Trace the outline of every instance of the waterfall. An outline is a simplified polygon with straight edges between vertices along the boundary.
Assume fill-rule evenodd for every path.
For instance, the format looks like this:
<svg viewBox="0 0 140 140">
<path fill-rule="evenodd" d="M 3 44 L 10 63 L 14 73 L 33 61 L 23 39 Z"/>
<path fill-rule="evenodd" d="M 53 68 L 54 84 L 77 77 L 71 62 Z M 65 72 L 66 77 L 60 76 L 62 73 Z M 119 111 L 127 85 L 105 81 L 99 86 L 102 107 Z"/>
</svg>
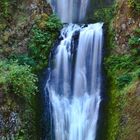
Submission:
<svg viewBox="0 0 140 140">
<path fill-rule="evenodd" d="M 57 13 L 63 23 L 64 23 L 80 22 L 84 20 L 88 6 L 89 2 L 89 0 L 50 0 L 50 2 L 54 11 Z"/>
<path fill-rule="evenodd" d="M 49 96 L 53 109 L 52 113 L 54 122 L 54 126 L 55 140 L 95 140 L 96 136 L 97 124 L 99 112 L 99 108 L 101 100 L 101 70 L 102 48 L 102 38 L 103 36 L 102 23 L 97 23 L 95 24 L 90 24 L 86 27 L 77 25 L 75 24 L 71 24 L 67 25 L 62 29 L 61 34 L 62 39 L 60 43 L 56 48 L 54 54 L 52 58 L 50 68 L 50 72 L 46 84 L 45 91 Z M 74 36 L 79 36 L 78 46 L 76 48 L 74 41 Z"/>
<path fill-rule="evenodd" d="M 101 100 L 101 82 L 102 78 L 101 69 L 102 56 L 103 36 L 103 23 L 98 23 L 85 25 L 71 24 L 75 21 L 78 22 L 83 20 L 86 14 L 86 8 L 87 10 L 89 0 L 50 0 L 55 12 L 59 15 L 59 16 L 63 22 L 67 22 L 70 24 L 65 24 L 61 32 L 60 38 L 61 40 L 57 46 L 53 50 L 50 59 L 50 64 L 48 70 L 48 75 L 46 80 L 45 89 L 45 106 L 44 104 L 45 112 L 45 118 L 49 112 L 51 114 L 46 118 L 46 121 L 48 117 L 51 122 L 49 127 L 49 134 L 51 133 L 52 138 L 45 136 L 42 140 L 95 140 L 97 135 L 98 122 L 99 116 L 99 111 Z"/>
</svg>

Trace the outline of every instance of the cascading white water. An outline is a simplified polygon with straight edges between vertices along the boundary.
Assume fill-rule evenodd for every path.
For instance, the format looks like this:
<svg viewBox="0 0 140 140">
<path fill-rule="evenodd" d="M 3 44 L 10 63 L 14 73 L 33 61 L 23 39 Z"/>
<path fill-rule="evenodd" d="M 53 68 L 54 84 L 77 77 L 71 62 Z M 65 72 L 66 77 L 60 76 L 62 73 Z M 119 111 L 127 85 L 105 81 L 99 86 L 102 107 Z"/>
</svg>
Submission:
<svg viewBox="0 0 140 140">
<path fill-rule="evenodd" d="M 61 19 L 62 22 L 65 23 L 80 22 L 83 20 L 84 20 L 88 6 L 89 2 L 89 0 L 50 0 L 50 2 L 54 10 L 58 15 Z"/>
<path fill-rule="evenodd" d="M 68 23 L 61 31 L 61 40 L 58 46 L 53 50 L 53 54 L 50 61 L 50 66 L 48 70 L 48 75 L 46 84 L 45 89 L 45 98 L 48 105 L 44 105 L 45 111 L 45 117 L 48 112 L 53 118 L 53 122 L 50 123 L 53 130 L 51 132 L 51 139 L 46 136 L 42 139 L 47 140 L 94 140 L 96 139 L 98 123 L 99 115 L 99 110 L 101 99 L 101 81 L 102 77 L 101 72 L 102 48 L 103 42 L 103 23 L 99 23 L 86 25 L 82 25 L 72 24 L 74 22 L 80 22 L 84 20 L 89 2 L 91 0 L 49 0 L 54 10 L 60 18 L 63 23 Z"/>
<path fill-rule="evenodd" d="M 66 25 L 62 30 L 61 33 L 62 40 L 55 50 L 55 54 L 52 60 L 52 66 L 50 67 L 50 71 L 49 76 L 46 83 L 45 91 L 47 91 L 46 94 L 48 94 L 52 105 L 53 111 L 52 113 L 54 122 L 54 128 L 55 140 L 95 140 L 96 137 L 97 123 L 99 115 L 99 108 L 101 100 L 101 70 L 102 48 L 103 34 L 102 23 L 98 23 L 94 24 L 90 24 L 86 27 L 73 24 Z M 78 46 L 74 45 L 74 41 L 73 36 L 79 32 L 79 37 Z"/>
</svg>

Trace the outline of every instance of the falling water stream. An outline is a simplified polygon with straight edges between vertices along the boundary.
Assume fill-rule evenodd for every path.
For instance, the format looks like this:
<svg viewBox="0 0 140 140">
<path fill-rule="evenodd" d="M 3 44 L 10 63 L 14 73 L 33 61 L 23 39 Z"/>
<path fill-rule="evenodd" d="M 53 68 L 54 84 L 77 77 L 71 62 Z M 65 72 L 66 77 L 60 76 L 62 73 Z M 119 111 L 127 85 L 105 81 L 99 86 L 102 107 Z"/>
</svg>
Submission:
<svg viewBox="0 0 140 140">
<path fill-rule="evenodd" d="M 58 15 L 61 19 L 62 22 L 65 23 L 75 22 L 79 22 L 83 20 L 84 20 L 88 6 L 90 0 L 50 0 L 50 2 L 54 10 Z"/>
<path fill-rule="evenodd" d="M 61 41 L 54 50 L 53 57 L 51 57 L 48 75 L 46 82 L 45 91 L 46 97 L 50 97 L 49 98 L 52 108 L 51 114 L 53 118 L 53 126 L 54 138 L 51 140 L 95 140 L 96 138 L 98 124 L 100 101 L 101 103 L 101 77 L 102 79 L 101 70 L 102 53 L 103 39 L 103 23 L 90 24 L 86 25 L 80 25 L 69 23 L 71 24 L 65 24 L 61 32 Z M 64 2 L 62 2 L 66 0 L 58 0 L 51 2 L 56 4 L 52 6 L 58 9 L 56 10 L 58 14 L 63 21 L 71 22 L 73 19 L 72 12 L 74 0 L 67 0 Z M 79 16 L 77 20 L 81 19 L 85 16 L 88 0 L 76 0 L 81 3 L 80 8 L 78 11 L 82 11 Z M 66 16 L 62 11 L 69 12 Z M 45 140 L 49 140 L 46 137 Z M 61 3 L 67 4 L 65 5 Z"/>
</svg>

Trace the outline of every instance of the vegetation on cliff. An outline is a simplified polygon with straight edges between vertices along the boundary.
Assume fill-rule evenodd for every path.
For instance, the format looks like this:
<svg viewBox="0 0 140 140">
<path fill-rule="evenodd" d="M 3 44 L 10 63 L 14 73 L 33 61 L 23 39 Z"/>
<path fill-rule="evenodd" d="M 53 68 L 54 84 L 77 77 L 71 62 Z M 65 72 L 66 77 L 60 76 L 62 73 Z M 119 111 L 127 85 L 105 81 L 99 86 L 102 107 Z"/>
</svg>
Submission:
<svg viewBox="0 0 140 140">
<path fill-rule="evenodd" d="M 31 139 L 37 140 L 40 139 L 39 131 L 40 127 L 40 119 L 39 117 L 40 109 L 38 109 L 39 104 L 38 101 L 39 94 L 38 85 L 38 74 L 41 70 L 47 66 L 50 51 L 59 35 L 59 31 L 62 25 L 59 20 L 55 15 L 51 15 L 51 11 L 49 5 L 45 2 L 41 0 L 35 1 L 31 0 L 31 1 L 24 0 L 22 2 L 18 0 L 11 1 L 7 0 L 2 0 L 0 3 L 0 58 L 0 104 L 0 139 L 30 140 Z"/>
<path fill-rule="evenodd" d="M 49 15 L 46 14 L 44 14 L 40 16 L 39 19 L 36 20 L 36 23 L 32 29 L 32 33 L 30 39 L 28 49 L 29 47 L 29 55 L 34 61 L 34 66 L 33 66 L 36 71 L 37 71 L 41 70 L 47 66 L 48 62 L 48 57 L 50 53 L 50 51 L 54 44 L 59 34 L 59 32 L 62 26 L 59 19 L 54 15 L 47 16 Z"/>
<path fill-rule="evenodd" d="M 140 112 L 139 105 L 139 98 L 138 91 L 139 93 L 139 88 L 140 68 L 139 70 L 140 62 L 140 53 L 139 49 L 140 45 L 140 31 L 139 33 L 140 26 L 140 22 L 139 18 L 140 13 L 139 8 L 139 1 L 135 0 L 125 0 L 121 1 L 116 1 L 116 12 L 114 16 L 108 25 L 109 25 L 108 35 L 107 40 L 107 55 L 105 59 L 105 67 L 107 74 L 108 84 L 108 88 L 107 92 L 108 96 L 108 104 L 106 109 L 107 113 L 107 127 L 106 140 L 114 140 L 118 139 L 123 140 L 135 140 L 140 139 L 138 126 L 140 126 L 140 123 L 138 119 L 139 113 Z M 135 110 L 134 108 L 135 105 Z"/>
<path fill-rule="evenodd" d="M 96 22 L 100 21 L 104 21 L 106 34 L 105 41 L 106 48 L 105 53 L 106 55 L 104 61 L 104 65 L 107 76 L 106 75 L 107 85 L 107 104 L 105 110 L 105 118 L 104 122 L 105 126 L 105 130 L 102 135 L 103 135 L 101 139 L 112 140 L 117 140 L 115 139 L 124 140 L 136 140 L 140 139 L 139 130 L 140 122 L 138 118 L 140 110 L 140 104 L 139 100 L 140 98 L 139 94 L 140 90 L 140 81 L 139 83 L 140 75 L 140 68 L 139 70 L 140 64 L 140 18 L 139 20 L 140 12 L 140 2 L 137 0 L 119 0 L 114 2 L 114 5 L 110 7 L 100 8 L 94 11 L 94 15 L 91 20 Z"/>
</svg>

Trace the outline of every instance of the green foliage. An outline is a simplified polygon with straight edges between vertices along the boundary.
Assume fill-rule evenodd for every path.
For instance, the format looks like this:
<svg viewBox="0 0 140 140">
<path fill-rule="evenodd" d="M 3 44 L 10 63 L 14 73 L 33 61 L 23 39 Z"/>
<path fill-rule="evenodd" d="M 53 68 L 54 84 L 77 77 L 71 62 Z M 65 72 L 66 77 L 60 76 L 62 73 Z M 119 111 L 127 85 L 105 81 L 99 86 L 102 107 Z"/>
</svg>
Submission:
<svg viewBox="0 0 140 140">
<path fill-rule="evenodd" d="M 106 56 L 105 61 L 105 69 L 107 73 L 108 83 L 107 91 L 108 95 L 108 100 L 109 100 L 106 108 L 107 110 L 107 125 L 106 136 L 102 139 L 110 140 L 114 140 L 118 139 L 121 133 L 122 126 L 121 125 L 122 110 L 126 104 L 126 97 L 129 95 L 126 93 L 130 93 L 130 87 L 132 87 L 140 77 L 140 69 L 139 71 L 140 63 L 140 45 L 139 41 L 140 35 L 140 30 L 139 28 L 135 29 L 135 31 L 134 36 L 131 36 L 129 40 L 129 53 L 127 54 L 118 54 L 117 56 L 117 52 L 115 52 L 114 48 L 120 46 L 116 46 L 115 39 L 115 34 L 116 34 L 112 23 L 109 20 L 109 25 L 110 25 L 107 31 L 107 41 L 108 56 Z M 136 14 L 140 13 L 138 9 L 138 3 L 140 3 L 140 1 L 138 0 L 137 3 L 137 7 L 136 4 L 133 6 L 129 3 L 133 13 L 134 11 Z M 130 0 L 131 2 L 134 0 Z"/>
<path fill-rule="evenodd" d="M 107 140 L 116 140 L 120 130 L 120 119 L 122 106 L 124 105 L 124 92 L 123 92 L 126 87 L 128 87 L 133 80 L 134 76 L 133 75 L 133 70 L 137 68 L 134 68 L 135 59 L 129 55 L 115 55 L 113 54 L 111 55 L 105 59 L 105 68 L 107 72 L 109 84 L 108 91 L 109 98 L 109 102 L 107 106 L 108 110 L 107 128 L 108 126 L 106 137 Z"/>
<path fill-rule="evenodd" d="M 140 35 L 140 28 L 136 28 L 135 30 L 135 34 Z"/>
<path fill-rule="evenodd" d="M 129 91 L 129 89 L 135 82 L 140 76 L 140 72 L 139 67 L 140 67 L 139 50 L 139 44 L 136 48 L 136 43 L 138 43 L 134 41 L 134 46 L 131 46 L 130 49 L 130 53 L 128 54 L 122 55 L 110 54 L 105 60 L 105 68 L 107 72 L 109 84 L 108 91 L 109 98 L 109 102 L 107 106 L 108 110 L 108 114 L 107 125 L 108 126 L 106 138 L 108 140 L 116 140 L 117 136 L 122 132 L 120 132 L 122 127 L 120 126 L 121 114 L 123 112 L 121 112 L 126 102 L 125 100 L 126 95 Z M 112 50 L 113 48 L 114 40 L 110 37 L 108 43 L 109 41 L 109 52 L 111 48 Z M 133 36 L 138 36 L 140 32 L 139 29 L 136 29 L 135 31 L 135 35 Z M 113 34 L 115 33 L 111 31 L 113 30 L 109 30 L 108 36 Z"/>
<path fill-rule="evenodd" d="M 138 0 L 128 0 L 128 6 L 133 9 L 135 13 L 139 14 L 140 10 L 140 1 Z"/>
<path fill-rule="evenodd" d="M 103 8 L 99 9 L 94 12 L 94 21 L 98 22 L 101 21 L 106 22 L 104 23 L 109 23 L 113 17 L 114 15 L 114 7 L 110 7 L 108 8 Z"/>
<path fill-rule="evenodd" d="M 140 47 L 140 28 L 136 28 L 138 29 L 135 29 L 134 35 L 129 38 L 128 45 L 133 48 L 134 47 Z"/>
<path fill-rule="evenodd" d="M 117 84 L 120 89 L 121 89 L 127 85 L 132 81 L 132 78 L 130 74 L 124 74 L 120 76 L 117 78 Z"/>
<path fill-rule="evenodd" d="M 44 16 L 37 20 L 36 24 L 33 28 L 32 30 L 32 34 L 31 39 L 29 45 L 29 53 L 30 57 L 34 60 L 35 64 L 36 65 L 35 70 L 41 70 L 46 66 L 48 62 L 48 58 L 50 51 L 51 48 L 53 47 L 54 43 L 58 36 L 60 29 L 62 26 L 59 20 L 55 15 L 51 15 L 50 17 L 45 16 L 43 19 Z"/>
<path fill-rule="evenodd" d="M 1 60 L 0 63 L 0 87 L 5 95 L 5 97 L 8 97 L 8 99 L 11 99 L 11 97 L 15 97 L 15 99 L 12 98 L 15 103 L 21 107 L 19 110 L 20 112 L 19 111 L 20 118 L 22 122 L 21 126 L 16 134 L 16 137 L 14 137 L 15 140 L 19 140 L 19 139 L 23 140 L 32 139 L 37 139 L 36 131 L 36 127 L 40 127 L 38 126 L 36 126 L 37 117 L 36 115 L 38 107 L 39 106 L 36 100 L 37 96 L 38 90 L 36 85 L 38 80 L 36 75 L 32 73 L 32 68 L 26 64 L 24 63 L 23 64 L 25 65 L 20 65 L 19 62 L 11 60 L 12 61 Z M 28 57 L 23 56 L 24 60 L 24 61 L 22 59 L 22 62 L 28 61 Z M 25 58 L 27 58 L 27 60 L 25 61 Z M 20 104 L 19 102 L 20 100 Z"/>
<path fill-rule="evenodd" d="M 1 11 L 0 9 L 1 13 L 0 15 L 4 17 L 7 17 L 9 14 L 9 7 L 10 1 L 8 0 L 1 0 L 0 3 L 0 7 Z"/>
<path fill-rule="evenodd" d="M 132 55 L 120 55 L 122 56 L 118 55 L 112 55 L 106 59 L 106 69 L 108 69 L 111 74 L 113 74 L 117 72 L 117 71 L 121 71 L 122 72 L 124 70 L 131 71 L 129 70 L 133 69 L 133 65 L 130 64 L 132 64 L 134 59 L 130 56 Z"/>
<path fill-rule="evenodd" d="M 134 35 L 130 37 L 128 41 L 128 46 L 129 44 L 131 54 L 137 56 L 137 58 L 140 54 L 140 28 L 136 28 L 134 32 Z"/>
<path fill-rule="evenodd" d="M 36 67 L 35 61 L 26 53 L 24 54 L 11 54 L 8 59 L 15 61 L 17 61 L 19 65 L 28 65 L 32 67 L 30 68 Z"/>
<path fill-rule="evenodd" d="M 115 140 L 118 135 L 119 135 L 121 126 L 120 127 L 121 112 L 123 107 L 125 103 L 125 98 L 128 91 L 131 86 L 138 79 L 140 75 L 140 71 L 139 68 L 140 66 L 139 55 L 133 55 L 132 52 L 130 54 L 122 55 L 116 55 L 112 54 L 108 57 L 105 60 L 105 65 L 108 77 L 109 78 L 108 81 L 110 80 L 108 92 L 109 92 L 109 100 L 110 98 L 108 105 L 107 105 L 109 109 L 108 110 L 108 118 L 107 123 L 108 127 L 107 134 L 107 139 L 110 140 Z"/>
<path fill-rule="evenodd" d="M 17 131 L 16 137 L 13 138 L 16 140 L 25 140 L 32 139 L 34 140 L 39 139 L 39 133 L 41 133 L 42 132 L 38 132 L 39 128 L 41 111 L 39 109 L 40 102 L 38 93 L 37 88 L 37 75 L 33 74 L 38 72 L 47 66 L 48 59 L 50 51 L 54 44 L 56 39 L 58 38 L 59 32 L 62 26 L 59 20 L 55 15 L 51 15 L 50 17 L 46 14 L 42 14 L 41 16 L 37 15 L 34 23 L 35 23 L 29 35 L 30 38 L 27 50 L 27 52 L 26 53 L 26 46 L 23 46 L 25 50 L 20 50 L 17 45 L 16 45 L 19 40 L 14 42 L 15 44 L 15 47 L 14 44 L 10 47 L 1 47 L 0 51 L 1 51 L 2 56 L 0 57 L 5 58 L 7 59 L 5 60 L 0 60 L 0 89 L 5 95 L 3 96 L 9 99 L 13 99 L 14 103 L 17 108 L 21 107 L 17 112 L 19 111 L 20 118 L 22 123 L 19 129 L 20 129 L 18 133 Z M 5 17 L 1 17 L 4 23 L 6 19 L 10 20 L 9 11 L 5 12 L 4 11 L 4 6 L 2 10 L 0 5 L 0 15 Z M 0 29 L 4 29 L 1 26 L 1 22 L 0 24 Z M 10 5 L 10 10 L 14 7 Z M 10 3 L 14 1 L 15 0 L 11 0 Z M 11 43 L 13 43 L 12 40 Z M 2 0 L 0 3 L 1 4 Z"/>
<path fill-rule="evenodd" d="M 136 46 L 140 45 L 140 37 L 136 36 L 132 36 L 129 40 L 128 44 L 130 45 L 128 46 Z"/>
<path fill-rule="evenodd" d="M 139 68 L 140 65 L 139 56 L 135 55 L 132 56 L 131 54 L 128 55 L 112 55 L 105 60 L 106 68 L 108 72 L 109 75 L 113 75 L 114 78 L 115 76 L 116 81 L 114 82 L 118 85 L 119 85 L 118 82 L 121 81 L 123 82 L 119 84 L 121 85 L 125 85 L 129 84 L 131 80 L 136 78 L 138 77 L 138 73 L 137 75 Z M 125 87 L 123 86 L 118 86 L 123 88 Z M 127 84 L 122 84 L 124 82 Z"/>
<path fill-rule="evenodd" d="M 0 0 L 0 17 L 3 18 L 1 17 L 8 18 L 11 14 L 11 9 L 9 9 L 13 6 L 15 6 L 14 9 L 16 6 L 16 4 L 17 0 Z"/>
<path fill-rule="evenodd" d="M 31 68 L 29 66 L 25 65 L 18 65 L 18 63 L 16 62 L 14 62 L 0 61 L 0 84 L 2 88 L 4 93 L 13 94 L 13 93 L 20 97 L 24 97 L 25 100 L 29 102 L 30 102 L 32 95 L 36 95 L 35 94 L 37 90 L 36 84 L 37 80 L 37 78 L 33 73 L 32 75 Z"/>
</svg>

